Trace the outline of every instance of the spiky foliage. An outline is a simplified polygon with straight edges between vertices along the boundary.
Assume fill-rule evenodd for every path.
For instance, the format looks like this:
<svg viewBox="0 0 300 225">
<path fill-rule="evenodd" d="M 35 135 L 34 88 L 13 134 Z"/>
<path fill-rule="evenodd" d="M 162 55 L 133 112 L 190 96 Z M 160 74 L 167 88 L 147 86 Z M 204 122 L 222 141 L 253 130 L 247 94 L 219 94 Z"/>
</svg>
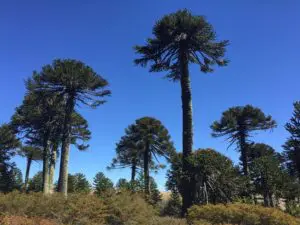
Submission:
<svg viewBox="0 0 300 225">
<path fill-rule="evenodd" d="M 223 41 L 217 41 L 215 32 L 211 24 L 209 24 L 203 16 L 193 16 L 190 11 L 184 9 L 165 16 L 156 23 L 152 31 L 154 37 L 148 39 L 146 45 L 142 46 L 135 46 L 136 53 L 141 55 L 142 57 L 135 60 L 135 63 L 139 65 L 145 66 L 150 63 L 150 71 L 153 72 L 168 71 L 167 78 L 176 81 L 180 80 L 183 75 L 181 69 L 183 63 L 194 63 L 199 65 L 202 72 L 213 72 L 213 65 L 226 66 L 229 60 L 223 59 L 226 48 L 229 42 L 227 40 Z M 185 55 L 187 62 L 182 62 L 182 54 Z"/>
<path fill-rule="evenodd" d="M 213 71 L 213 65 L 226 66 L 229 60 L 224 59 L 224 54 L 229 41 L 217 41 L 215 32 L 211 24 L 209 24 L 203 16 L 195 16 L 185 9 L 165 16 L 156 23 L 152 31 L 153 37 L 147 39 L 147 43 L 143 46 L 135 46 L 136 53 L 142 56 L 134 61 L 135 63 L 144 67 L 150 64 L 150 72 L 158 72 L 167 71 L 166 77 L 173 81 L 180 81 L 181 87 L 181 92 L 183 116 L 183 130 L 182 134 L 183 140 L 183 146 L 182 148 L 184 161 L 183 165 L 185 173 L 188 173 L 189 168 L 186 159 L 192 152 L 193 144 L 193 136 L 192 105 L 191 88 L 189 72 L 189 64 L 195 64 L 199 65 L 202 72 L 207 73 Z M 185 214 L 187 209 L 192 205 L 189 187 L 189 181 L 186 179 L 186 190 L 183 196 L 183 214 Z"/>
<path fill-rule="evenodd" d="M 254 107 L 251 105 L 244 106 L 239 106 L 230 108 L 223 113 L 221 119 L 213 123 L 211 127 L 213 131 L 212 136 L 215 137 L 219 137 L 226 136 L 230 144 L 229 146 L 235 143 L 238 144 L 238 149 L 241 154 L 241 158 L 242 168 L 244 175 L 248 175 L 249 171 L 248 164 L 248 152 L 249 138 L 252 132 L 262 130 L 268 130 L 276 127 L 276 123 L 270 115 L 266 115 L 258 108 Z"/>
<path fill-rule="evenodd" d="M 298 182 L 300 183 L 300 101 L 296 101 L 294 104 L 294 110 L 293 115 L 289 122 L 285 125 L 286 130 L 290 133 L 290 137 L 287 140 L 283 147 L 284 147 L 284 154 L 287 161 L 287 166 L 291 175 L 298 178 Z"/>
<path fill-rule="evenodd" d="M 114 185 L 112 184 L 114 183 L 101 172 L 98 172 L 95 176 L 93 181 L 93 185 L 95 194 L 99 195 L 100 196 L 106 192 L 112 190 Z"/>
<path fill-rule="evenodd" d="M 19 170 L 16 168 L 15 164 L 10 161 L 12 156 L 14 156 L 17 152 L 17 148 L 21 147 L 20 146 L 20 142 L 15 135 L 11 126 L 7 124 L 4 124 L 0 126 L 0 192 L 8 192 L 16 188 L 16 174 Z"/>
<path fill-rule="evenodd" d="M 0 164 L 1 168 L 5 167 L 8 164 L 11 157 L 16 154 L 16 151 L 15 151 L 19 146 L 20 148 L 20 143 L 16 136 L 15 135 L 11 126 L 7 124 L 4 124 L 0 126 Z"/>
<path fill-rule="evenodd" d="M 59 96 L 53 93 L 39 92 L 38 93 L 34 90 L 35 82 L 33 79 L 28 79 L 26 83 L 27 94 L 25 96 L 22 105 L 17 108 L 15 113 L 12 117 L 12 124 L 16 133 L 18 133 L 26 144 L 37 147 L 41 147 L 43 152 L 42 156 L 43 162 L 43 172 L 44 188 L 43 190 L 44 194 L 48 194 L 49 190 L 49 167 L 51 150 L 50 141 L 57 144 L 60 140 L 61 121 L 63 117 L 62 105 L 63 99 Z"/>
<path fill-rule="evenodd" d="M 117 157 L 113 158 L 111 165 L 107 168 L 110 169 L 120 169 L 129 167 L 131 170 L 131 183 L 133 184 L 135 180 L 137 171 L 142 168 L 143 165 L 142 160 L 142 156 L 143 146 L 137 141 L 139 141 L 135 131 L 135 125 L 131 125 L 125 130 L 125 134 L 121 139 L 116 145 L 116 156 Z"/>
<path fill-rule="evenodd" d="M 90 193 L 91 191 L 91 186 L 86 178 L 87 177 L 83 174 L 81 173 L 77 173 L 73 175 L 71 174 L 68 175 L 68 193 Z"/>
<path fill-rule="evenodd" d="M 160 202 L 162 201 L 162 196 L 159 190 L 156 182 L 154 178 L 150 176 L 149 177 L 149 184 L 150 190 L 149 194 L 145 194 L 144 197 L 147 201 L 149 203 L 152 205 L 156 205 Z M 144 174 L 140 173 L 137 180 L 136 185 L 136 191 L 141 193 L 145 193 L 145 178 Z"/>
<path fill-rule="evenodd" d="M 239 175 L 238 169 L 234 167 L 232 161 L 228 158 L 220 153 L 212 149 L 199 149 L 193 153 L 193 155 L 189 157 L 190 169 L 189 178 L 192 185 L 193 204 L 222 203 L 230 202 L 235 198 L 239 196 L 241 190 L 244 186 L 244 182 Z M 167 184 L 167 188 L 173 192 L 177 192 L 184 193 L 184 185 L 183 183 L 185 179 L 183 179 L 185 175 L 182 171 L 182 155 L 178 154 L 172 158 L 172 165 L 167 175 L 168 179 Z"/>
<path fill-rule="evenodd" d="M 69 59 L 63 60 L 54 60 L 52 64 L 44 66 L 40 72 L 35 72 L 33 76 L 33 82 L 31 85 L 34 91 L 42 93 L 54 93 L 64 99 L 64 103 L 63 108 L 64 114 L 62 126 L 62 135 L 61 140 L 62 144 L 61 161 L 59 181 L 59 191 L 67 195 L 68 160 L 69 156 L 69 147 L 72 142 L 71 133 L 71 126 L 72 116 L 76 105 L 81 104 L 87 105 L 94 108 L 106 102 L 103 97 L 110 95 L 110 91 L 105 89 L 108 84 L 107 81 L 98 74 L 90 67 L 79 61 Z"/>
<path fill-rule="evenodd" d="M 159 163 L 159 157 L 163 157 L 169 159 L 174 152 L 173 142 L 171 140 L 168 130 L 164 127 L 160 121 L 154 118 L 150 117 L 144 117 L 137 120 L 136 121 L 135 135 L 136 135 L 138 141 L 138 145 L 143 146 L 143 160 L 144 166 L 143 166 L 145 182 L 145 193 L 150 195 L 150 174 L 149 176 L 151 166 L 151 162 L 155 160 Z"/>
<path fill-rule="evenodd" d="M 159 157 L 163 157 L 169 159 L 174 151 L 173 143 L 171 142 L 170 137 L 168 130 L 164 127 L 160 121 L 154 118 L 148 117 L 144 117 L 139 119 L 133 124 L 128 127 L 125 131 L 125 136 L 123 136 L 118 144 L 116 149 L 117 157 L 113 159 L 112 165 L 108 168 L 120 168 L 131 167 L 131 182 L 133 186 L 134 184 L 137 169 L 143 169 L 145 180 L 145 191 L 148 195 L 150 193 L 149 178 L 150 169 L 156 171 L 160 168 L 165 166 L 159 163 Z"/>
<path fill-rule="evenodd" d="M 40 171 L 38 172 L 29 180 L 28 191 L 31 192 L 42 192 L 43 190 L 43 173 L 44 172 Z"/>
<path fill-rule="evenodd" d="M 252 144 L 249 148 L 249 167 L 250 175 L 252 182 L 255 187 L 255 194 L 259 194 L 263 196 L 264 200 L 264 205 L 267 207 L 274 207 L 275 203 L 272 199 L 282 197 L 281 193 L 283 189 L 286 175 L 284 172 L 281 165 L 282 159 L 281 155 L 275 151 L 272 147 L 261 143 L 257 144 Z"/>
<path fill-rule="evenodd" d="M 131 183 L 129 182 L 124 178 L 120 178 L 117 182 L 116 184 L 116 188 L 118 189 L 129 190 L 131 189 Z"/>
<path fill-rule="evenodd" d="M 42 147 L 43 152 L 42 157 L 43 161 L 44 187 L 44 193 L 47 194 L 53 189 L 53 178 L 57 152 L 62 138 L 63 124 L 65 116 L 64 111 L 64 99 L 56 93 L 38 90 L 35 89 L 38 82 L 32 79 L 28 79 L 26 83 L 27 92 L 28 92 L 23 101 L 23 104 L 17 108 L 15 113 L 12 118 L 12 125 L 18 134 L 23 137 L 24 142 L 36 148 Z M 90 139 L 90 133 L 87 122 L 80 114 L 74 111 L 71 116 L 71 134 L 70 138 L 71 144 L 73 144 L 80 150 L 84 150 L 89 146 L 84 143 Z"/>
<path fill-rule="evenodd" d="M 163 207 L 162 215 L 167 216 L 175 217 L 179 217 L 181 212 L 182 204 L 182 202 L 181 197 L 178 191 L 172 191 L 171 194 L 170 198 L 167 202 L 164 208 Z"/>
</svg>

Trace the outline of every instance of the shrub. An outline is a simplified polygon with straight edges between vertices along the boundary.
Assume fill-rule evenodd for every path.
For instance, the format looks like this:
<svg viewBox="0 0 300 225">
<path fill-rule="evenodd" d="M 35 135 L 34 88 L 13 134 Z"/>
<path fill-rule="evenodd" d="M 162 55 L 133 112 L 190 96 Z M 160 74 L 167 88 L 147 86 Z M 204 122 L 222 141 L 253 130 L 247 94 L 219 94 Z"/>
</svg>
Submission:
<svg viewBox="0 0 300 225">
<path fill-rule="evenodd" d="M 187 221 L 185 219 L 181 219 L 169 217 L 154 217 L 149 224 L 150 225 L 187 225 Z"/>
<path fill-rule="evenodd" d="M 70 195 L 67 200 L 62 196 L 58 194 L 53 195 L 48 197 L 44 196 L 40 193 L 33 193 L 28 195 L 15 192 L 6 195 L 0 194 L 0 215 L 8 215 L 28 217 L 39 217 L 52 219 L 61 224 L 76 224 L 80 225 L 89 224 L 89 225 L 96 224 L 104 224 L 105 218 L 108 214 L 107 207 L 103 201 L 91 195 L 76 194 Z"/>
<path fill-rule="evenodd" d="M 289 201 L 288 203 L 287 201 L 286 208 L 286 212 L 292 215 L 292 216 L 299 217 L 300 217 L 300 204 L 294 201 Z"/>
<path fill-rule="evenodd" d="M 128 191 L 118 192 L 117 194 L 106 199 L 106 203 L 108 207 L 110 214 L 106 220 L 107 224 L 112 225 L 138 225 L 143 224 L 147 225 L 152 218 L 156 214 L 152 206 L 146 203 L 146 201 L 140 195 L 136 193 L 132 193 Z"/>
<path fill-rule="evenodd" d="M 300 225 L 300 220 L 297 219 L 277 209 L 271 208 L 266 208 L 261 206 L 255 205 L 239 204 L 235 204 L 223 205 L 219 204 L 219 205 L 194 206 L 189 209 L 188 215 L 188 219 L 189 223 L 194 225 L 203 224 L 203 222 L 208 222 L 214 225 L 219 224 L 223 224 L 227 223 L 229 224 L 246 225 Z"/>
<path fill-rule="evenodd" d="M 112 194 L 99 197 L 97 195 L 81 194 L 69 194 L 67 199 L 59 194 L 54 194 L 50 196 L 44 196 L 40 193 L 22 194 L 15 192 L 7 194 L 0 194 L 0 217 L 3 220 L 10 221 L 12 217 L 14 220 L 24 218 L 23 222 L 26 222 L 28 218 L 28 224 L 31 224 L 30 221 L 38 221 L 35 219 L 47 219 L 58 224 L 71 225 L 71 224 L 78 225 L 141 225 L 154 225 L 152 222 L 156 216 L 155 211 L 152 206 L 147 203 L 139 194 L 126 191 L 122 192 Z M 1 224 L 5 224 L 4 222 L 0 223 Z M 172 223 L 169 224 L 176 225 Z"/>
</svg>

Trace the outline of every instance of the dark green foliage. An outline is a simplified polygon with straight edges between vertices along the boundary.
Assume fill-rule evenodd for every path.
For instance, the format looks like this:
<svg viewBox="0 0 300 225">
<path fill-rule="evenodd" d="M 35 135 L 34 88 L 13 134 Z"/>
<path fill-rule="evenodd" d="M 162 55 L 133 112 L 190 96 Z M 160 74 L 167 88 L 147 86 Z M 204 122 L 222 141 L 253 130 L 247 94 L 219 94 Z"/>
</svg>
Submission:
<svg viewBox="0 0 300 225">
<path fill-rule="evenodd" d="M 17 149 L 16 148 L 20 147 L 20 143 L 18 139 L 16 137 L 13 131 L 11 126 L 7 124 L 4 124 L 0 126 L 0 172 L 7 166 L 9 166 L 9 161 L 14 154 L 15 156 L 16 151 L 13 151 Z"/>
<path fill-rule="evenodd" d="M 284 153 L 287 163 L 287 167 L 291 175 L 297 178 L 299 183 L 300 183 L 300 101 L 298 101 L 294 103 L 294 110 L 293 115 L 289 122 L 285 125 L 286 130 L 290 133 L 290 136 L 284 145 L 285 152 Z"/>
<path fill-rule="evenodd" d="M 43 172 L 41 171 L 39 172 L 37 172 L 29 181 L 28 191 L 33 192 L 42 192 L 43 190 Z"/>
<path fill-rule="evenodd" d="M 234 107 L 230 108 L 223 113 L 221 119 L 213 123 L 211 127 L 213 131 L 212 136 L 215 137 L 219 137 L 226 136 L 231 146 L 232 144 L 237 143 L 238 145 L 238 150 L 242 153 L 240 158 L 242 165 L 244 175 L 248 175 L 249 171 L 248 164 L 248 155 L 249 137 L 253 131 L 263 130 L 267 130 L 276 127 L 276 123 L 271 116 L 267 116 L 258 108 L 254 107 L 250 105 L 242 106 Z"/>
<path fill-rule="evenodd" d="M 100 196 L 106 192 L 112 190 L 113 188 L 113 182 L 108 178 L 101 172 L 99 172 L 95 175 L 93 183 L 94 190 L 94 193 Z"/>
<path fill-rule="evenodd" d="M 167 202 L 165 207 L 163 209 L 162 214 L 165 216 L 179 217 L 181 212 L 182 204 L 181 197 L 178 191 L 172 191 L 171 194 L 170 198 Z"/>
<path fill-rule="evenodd" d="M 130 125 L 125 131 L 125 136 L 123 136 L 118 144 L 116 149 L 117 157 L 113 159 L 112 165 L 108 168 L 124 168 L 129 166 L 131 169 L 131 182 L 133 186 L 134 184 L 136 173 L 138 169 L 143 169 L 145 179 L 144 180 L 145 184 L 144 189 L 147 194 L 150 190 L 149 175 L 150 170 L 156 170 L 164 166 L 158 162 L 158 157 L 164 157 L 168 159 L 173 154 L 174 150 L 173 144 L 170 139 L 170 136 L 167 129 L 164 127 L 160 121 L 154 118 L 148 117 L 144 117 L 136 120 L 135 124 Z"/>
<path fill-rule="evenodd" d="M 170 139 L 170 136 L 167 129 L 164 127 L 160 121 L 150 117 L 143 117 L 143 118 L 136 120 L 135 134 L 140 143 L 143 147 L 143 153 L 142 151 L 143 158 L 144 168 L 143 166 L 144 178 L 145 182 L 144 189 L 146 194 L 149 194 L 150 190 L 150 177 L 149 173 L 151 164 L 155 158 L 158 162 L 158 157 L 162 156 L 168 159 L 174 153 L 174 149 L 173 144 Z"/>
<path fill-rule="evenodd" d="M 141 58 L 135 60 L 135 63 L 144 66 L 151 62 L 150 71 L 153 72 L 167 71 L 170 73 L 166 76 L 175 81 L 181 79 L 181 73 L 180 69 L 181 65 L 180 51 L 183 50 L 187 56 L 188 63 L 194 63 L 199 65 L 202 72 L 212 72 L 213 70 L 212 66 L 216 64 L 220 66 L 226 66 L 228 61 L 223 59 L 228 41 L 217 41 L 215 32 L 211 24 L 208 23 L 203 16 L 195 16 L 185 9 L 165 16 L 156 23 L 152 31 L 154 37 L 148 39 L 145 46 L 135 46 L 136 53 L 141 55 Z"/>
<path fill-rule="evenodd" d="M 69 146 L 72 142 L 72 116 L 75 111 L 75 106 L 79 104 L 87 105 L 94 108 L 106 102 L 103 97 L 110 95 L 110 91 L 105 89 L 108 84 L 106 80 L 104 79 L 91 68 L 80 61 L 68 59 L 63 60 L 54 60 L 52 64 L 44 66 L 40 72 L 35 72 L 33 75 L 33 81 L 29 83 L 35 92 L 44 93 L 53 95 L 54 94 L 60 96 L 63 100 L 63 119 L 61 133 L 61 141 L 62 145 L 59 184 L 59 191 L 67 195 L 68 165 L 67 166 L 69 155 Z"/>
<path fill-rule="evenodd" d="M 0 192 L 5 192 L 5 193 L 13 190 L 16 189 L 20 190 L 20 189 L 22 185 L 22 176 L 20 170 L 16 168 L 15 164 L 10 161 L 11 157 L 15 155 L 17 151 L 16 150 L 19 146 L 20 148 L 20 143 L 19 141 L 16 137 L 12 129 L 12 127 L 7 124 L 3 124 L 0 128 Z"/>
<path fill-rule="evenodd" d="M 121 139 L 116 145 L 116 156 L 117 157 L 113 158 L 111 165 L 107 168 L 110 169 L 120 169 L 129 167 L 131 170 L 131 183 L 135 182 L 136 175 L 139 169 L 143 168 L 142 157 L 143 147 L 139 142 L 138 136 L 136 133 L 136 127 L 135 125 L 131 125 L 125 130 L 125 134 Z"/>
<path fill-rule="evenodd" d="M 91 186 L 86 178 L 84 174 L 80 173 L 77 173 L 73 175 L 71 174 L 68 175 L 68 193 L 90 193 L 91 191 Z"/>
<path fill-rule="evenodd" d="M 190 169 L 189 178 L 192 186 L 191 189 L 193 192 L 193 203 L 201 204 L 212 203 L 214 204 L 219 203 L 227 203 L 239 196 L 240 192 L 244 187 L 244 181 L 239 175 L 237 168 L 234 167 L 232 161 L 225 156 L 211 149 L 201 149 L 194 152 L 192 156 L 189 157 Z M 167 188 L 175 192 L 179 191 L 180 193 L 184 192 L 182 165 L 182 155 L 179 154 L 173 158 L 171 168 L 168 172 Z"/>
<path fill-rule="evenodd" d="M 260 144 L 253 144 L 249 149 L 249 161 L 250 177 L 255 188 L 255 193 L 263 196 L 264 200 L 264 205 L 268 207 L 274 207 L 275 205 L 274 198 L 279 199 L 277 198 L 282 197 L 282 193 L 287 175 L 283 170 L 281 164 L 282 158 L 279 153 L 276 153 L 274 149 L 267 145 L 258 143 Z"/>
<path fill-rule="evenodd" d="M 149 184 L 150 188 L 149 193 L 145 193 L 144 190 L 145 190 L 145 181 L 144 174 L 140 173 L 140 174 L 136 183 L 136 186 L 135 191 L 143 193 L 144 192 L 144 194 L 146 201 L 152 205 L 157 205 L 162 199 L 162 197 L 160 191 L 159 191 L 156 183 L 154 178 L 153 177 L 149 177 Z"/>
<path fill-rule="evenodd" d="M 125 179 L 124 178 L 120 178 L 116 184 L 116 188 L 118 189 L 122 189 L 129 190 L 131 189 L 131 185 L 130 182 L 129 182 Z"/>
<path fill-rule="evenodd" d="M 16 167 L 14 163 L 13 163 L 2 172 L 0 174 L 0 192 L 4 192 L 5 193 L 10 192 L 16 190 L 21 191 L 23 184 L 22 174 L 21 170 Z"/>
</svg>

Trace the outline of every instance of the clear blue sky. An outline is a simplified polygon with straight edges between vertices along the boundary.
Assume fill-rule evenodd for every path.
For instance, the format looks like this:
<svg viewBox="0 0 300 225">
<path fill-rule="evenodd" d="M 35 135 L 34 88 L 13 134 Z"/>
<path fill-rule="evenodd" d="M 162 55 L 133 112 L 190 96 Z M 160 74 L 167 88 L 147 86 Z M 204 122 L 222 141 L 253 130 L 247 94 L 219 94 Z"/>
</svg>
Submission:
<svg viewBox="0 0 300 225">
<path fill-rule="evenodd" d="M 121 177 L 129 178 L 129 171 L 106 171 L 106 167 L 115 154 L 114 148 L 116 143 L 124 133 L 124 129 L 136 119 L 143 116 L 153 116 L 161 120 L 170 132 L 177 149 L 181 150 L 181 104 L 179 84 L 162 79 L 162 74 L 149 74 L 147 70 L 133 66 L 134 53 L 132 47 L 136 44 L 143 44 L 151 34 L 151 30 L 156 20 L 167 14 L 186 7 L 197 15 L 205 15 L 215 28 L 220 39 L 227 39 L 231 41 L 227 55 L 231 62 L 227 68 L 219 68 L 212 74 L 200 74 L 198 67 L 191 66 L 194 118 L 194 148 L 212 147 L 237 161 L 239 155 L 232 149 L 227 150 L 227 144 L 222 138 L 216 139 L 211 137 L 210 123 L 220 118 L 221 112 L 232 106 L 250 104 L 259 107 L 267 114 L 271 114 L 278 123 L 278 127 L 273 132 L 257 133 L 253 140 L 265 142 L 279 151 L 288 135 L 283 127 L 292 114 L 292 102 L 300 99 L 299 86 L 300 15 L 300 2 L 296 0 L 253 0 L 249 1 L 231 0 L 226 1 L 180 0 L 165 1 L 159 0 L 121 0 L 99 1 L 93 0 L 14 1 L 2 1 L 0 9 L 0 100 L 1 104 L 0 123 L 8 122 L 15 109 L 22 101 L 24 94 L 24 79 L 31 75 L 33 70 L 39 70 L 42 65 L 49 63 L 56 58 L 72 58 L 84 61 L 109 81 L 112 94 L 107 103 L 95 110 L 84 108 L 78 110 L 88 119 L 92 135 L 88 152 L 80 152 L 72 148 L 69 167 L 71 173 L 82 172 L 91 180 L 97 171 L 102 171 L 114 181 Z M 164 189 L 165 171 L 161 171 L 156 177 L 160 188 Z M 19 167 L 24 171 L 25 159 L 14 158 Z M 31 175 L 42 168 L 41 163 L 35 163 Z"/>
</svg>

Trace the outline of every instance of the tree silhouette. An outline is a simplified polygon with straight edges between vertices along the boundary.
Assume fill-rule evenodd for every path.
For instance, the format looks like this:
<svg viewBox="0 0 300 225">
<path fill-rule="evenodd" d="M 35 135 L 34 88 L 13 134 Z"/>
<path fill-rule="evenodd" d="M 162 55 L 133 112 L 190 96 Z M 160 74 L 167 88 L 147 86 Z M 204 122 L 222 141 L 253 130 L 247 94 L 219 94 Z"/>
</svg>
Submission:
<svg viewBox="0 0 300 225">
<path fill-rule="evenodd" d="M 94 108 L 106 102 L 103 97 L 110 95 L 110 91 L 105 89 L 108 84 L 106 80 L 104 79 L 91 68 L 80 61 L 68 59 L 63 60 L 57 59 L 59 60 L 54 60 L 52 64 L 44 66 L 40 72 L 35 72 L 33 76 L 34 83 L 33 88 L 36 93 L 54 93 L 64 99 L 64 114 L 62 126 L 62 135 L 61 140 L 62 144 L 61 157 L 61 161 L 59 177 L 59 191 L 67 195 L 68 159 L 69 161 L 69 147 L 72 142 L 71 132 L 72 128 L 72 115 L 75 109 L 75 106 L 79 104 L 87 105 Z"/>
<path fill-rule="evenodd" d="M 150 72 L 155 72 L 168 71 L 166 77 L 173 81 L 180 81 L 181 88 L 183 131 L 182 130 L 183 156 L 183 170 L 188 174 L 188 164 L 186 161 L 187 157 L 192 153 L 193 143 L 193 131 L 192 126 L 193 122 L 192 115 L 192 100 L 190 79 L 189 70 L 189 64 L 195 64 L 199 65 L 202 72 L 207 73 L 213 71 L 213 65 L 226 66 L 228 61 L 223 58 L 228 41 L 217 41 L 215 32 L 211 24 L 208 23 L 203 16 L 195 16 L 185 9 L 165 16 L 156 23 L 152 31 L 154 37 L 147 39 L 147 43 L 143 46 L 136 46 L 135 49 L 137 54 L 142 56 L 134 61 L 135 63 L 144 67 L 150 62 Z M 182 214 L 186 213 L 187 208 L 191 206 L 192 202 L 192 196 L 190 195 L 189 180 L 185 181 L 186 186 L 183 198 L 183 209 Z"/>
<path fill-rule="evenodd" d="M 217 137 L 227 136 L 230 146 L 235 143 L 239 144 L 238 145 L 238 150 L 242 153 L 240 158 L 242 163 L 242 169 L 245 176 L 247 176 L 249 172 L 248 163 L 248 155 L 249 137 L 253 131 L 264 130 L 268 130 L 276 127 L 276 123 L 271 116 L 265 114 L 258 108 L 254 107 L 250 105 L 240 106 L 230 108 L 223 113 L 221 119 L 213 123 L 211 127 L 213 131 L 212 136 Z"/>
<path fill-rule="evenodd" d="M 290 133 L 290 136 L 284 145 L 284 154 L 287 161 L 287 166 L 291 175 L 297 177 L 298 179 L 299 184 L 300 182 L 300 101 L 298 101 L 294 103 L 294 110 L 293 115 L 289 122 L 285 125 L 286 130 Z"/>
</svg>

